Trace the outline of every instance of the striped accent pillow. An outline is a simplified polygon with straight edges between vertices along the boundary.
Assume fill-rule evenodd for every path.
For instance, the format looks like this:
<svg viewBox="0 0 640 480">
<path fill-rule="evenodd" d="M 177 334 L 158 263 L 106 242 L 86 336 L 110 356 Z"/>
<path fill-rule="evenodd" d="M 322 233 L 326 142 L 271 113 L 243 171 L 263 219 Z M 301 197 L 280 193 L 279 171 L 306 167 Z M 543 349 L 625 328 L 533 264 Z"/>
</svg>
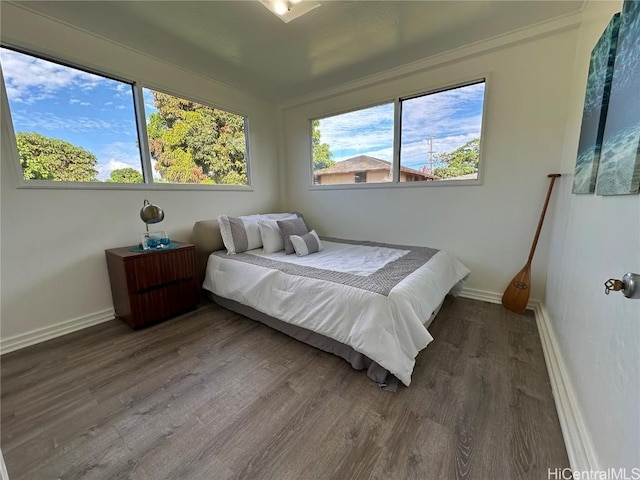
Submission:
<svg viewBox="0 0 640 480">
<path fill-rule="evenodd" d="M 229 254 L 234 254 L 261 247 L 262 243 L 258 226 L 258 220 L 257 216 L 252 217 L 235 217 L 224 215 L 220 215 L 217 219 L 220 226 L 221 235 L 225 246 Z"/>
<path fill-rule="evenodd" d="M 323 249 L 321 242 L 315 230 L 313 230 L 303 235 L 291 235 L 290 239 L 293 245 L 295 252 L 298 256 L 304 256 L 324 250 Z"/>
</svg>

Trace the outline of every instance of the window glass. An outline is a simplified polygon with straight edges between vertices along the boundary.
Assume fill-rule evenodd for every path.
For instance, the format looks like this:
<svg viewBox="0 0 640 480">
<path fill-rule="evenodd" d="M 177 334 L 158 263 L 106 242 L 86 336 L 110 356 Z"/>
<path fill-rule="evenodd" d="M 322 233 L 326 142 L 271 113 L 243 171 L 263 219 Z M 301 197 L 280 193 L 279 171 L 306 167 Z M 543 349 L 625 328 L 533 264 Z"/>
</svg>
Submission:
<svg viewBox="0 0 640 480">
<path fill-rule="evenodd" d="M 245 120 L 243 116 L 145 88 L 143 94 L 146 116 L 148 142 L 152 162 L 154 181 L 162 183 L 185 183 L 243 185 L 248 185 L 246 153 Z"/>
<path fill-rule="evenodd" d="M 140 87 L 133 82 L 117 80 L 0 46 L 0 60 L 23 179 L 37 186 L 39 181 L 98 183 L 249 185 L 246 128 L 246 117 L 164 93 Z M 138 124 L 138 118 L 147 124 Z"/>
<path fill-rule="evenodd" d="M 478 178 L 482 118 L 485 81 L 477 83 L 401 100 L 400 161 L 400 181 L 471 180 Z"/>
<path fill-rule="evenodd" d="M 314 183 L 320 185 L 392 182 L 394 125 L 394 103 L 389 103 L 324 118 L 311 120 L 312 155 Z"/>
<path fill-rule="evenodd" d="M 143 183 L 143 179 L 135 116 L 132 85 L 1 47 L 0 58 L 24 180 L 49 180 L 53 181 Z"/>
</svg>

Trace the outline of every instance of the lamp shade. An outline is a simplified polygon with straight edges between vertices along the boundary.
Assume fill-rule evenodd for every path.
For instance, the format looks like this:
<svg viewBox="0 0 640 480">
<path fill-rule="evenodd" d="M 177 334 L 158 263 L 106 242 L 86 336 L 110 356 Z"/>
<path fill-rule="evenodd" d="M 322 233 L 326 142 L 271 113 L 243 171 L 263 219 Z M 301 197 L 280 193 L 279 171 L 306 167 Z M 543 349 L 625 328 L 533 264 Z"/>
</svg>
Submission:
<svg viewBox="0 0 640 480">
<path fill-rule="evenodd" d="M 162 209 L 158 206 L 150 203 L 149 201 L 145 199 L 143 205 L 142 209 L 140 211 L 140 217 L 145 224 L 152 224 L 161 222 L 164 218 L 164 213 Z"/>
</svg>

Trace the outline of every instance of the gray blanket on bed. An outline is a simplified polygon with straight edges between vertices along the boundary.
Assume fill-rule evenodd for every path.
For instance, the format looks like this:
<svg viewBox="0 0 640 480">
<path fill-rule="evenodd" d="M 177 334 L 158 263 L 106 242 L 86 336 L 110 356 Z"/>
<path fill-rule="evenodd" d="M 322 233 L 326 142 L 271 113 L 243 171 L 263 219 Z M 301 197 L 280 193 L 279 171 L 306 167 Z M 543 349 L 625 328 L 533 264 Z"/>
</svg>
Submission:
<svg viewBox="0 0 640 480">
<path fill-rule="evenodd" d="M 426 247 L 402 246 L 374 242 L 345 240 L 328 237 L 320 237 L 325 241 L 349 244 L 390 248 L 400 250 L 404 250 L 408 252 L 398 259 L 387 264 L 382 268 L 370 275 L 366 276 L 357 275 L 282 262 L 264 257 L 245 253 L 233 254 L 233 259 L 239 261 L 281 271 L 283 273 L 337 283 L 365 290 L 382 295 L 387 296 L 392 289 L 405 278 L 426 263 L 436 254 L 439 250 Z M 218 251 L 213 254 L 222 257 L 227 255 L 225 251 Z"/>
</svg>

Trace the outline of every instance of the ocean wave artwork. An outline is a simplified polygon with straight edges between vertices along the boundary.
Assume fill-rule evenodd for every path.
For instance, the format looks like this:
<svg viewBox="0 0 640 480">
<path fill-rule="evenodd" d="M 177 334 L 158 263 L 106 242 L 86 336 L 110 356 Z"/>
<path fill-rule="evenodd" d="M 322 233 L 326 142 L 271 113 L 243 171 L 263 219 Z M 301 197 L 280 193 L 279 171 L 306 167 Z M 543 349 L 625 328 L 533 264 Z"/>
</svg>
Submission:
<svg viewBox="0 0 640 480">
<path fill-rule="evenodd" d="M 601 149 L 609 102 L 619 30 L 620 13 L 616 13 L 611 20 L 591 53 L 579 143 L 574 176 L 573 193 L 580 194 L 588 194 L 595 192 L 596 179 L 601 153 Z"/>
<path fill-rule="evenodd" d="M 596 195 L 610 195 L 637 194 L 640 189 L 640 1 L 625 0 L 620 20 L 620 27 L 608 110 L 602 143 L 596 186 Z"/>
</svg>

